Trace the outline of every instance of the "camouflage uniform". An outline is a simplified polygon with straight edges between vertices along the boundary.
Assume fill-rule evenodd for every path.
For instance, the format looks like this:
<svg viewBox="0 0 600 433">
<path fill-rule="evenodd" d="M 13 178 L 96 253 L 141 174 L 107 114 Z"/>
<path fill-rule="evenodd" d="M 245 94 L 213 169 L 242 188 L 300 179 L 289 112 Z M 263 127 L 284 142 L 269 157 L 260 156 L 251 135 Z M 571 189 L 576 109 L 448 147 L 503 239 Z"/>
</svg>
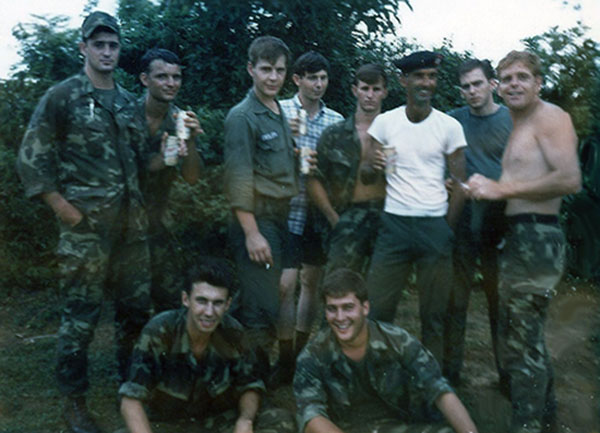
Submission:
<svg viewBox="0 0 600 433">
<path fill-rule="evenodd" d="M 144 169 L 141 177 L 141 189 L 143 193 L 149 220 L 148 241 L 150 250 L 152 279 L 151 294 L 155 310 L 157 312 L 179 307 L 181 301 L 181 291 L 184 285 L 183 270 L 186 266 L 183 262 L 181 248 L 170 229 L 171 217 L 168 211 L 169 192 L 179 170 L 177 166 L 166 166 L 159 171 L 149 172 Z M 145 129 L 146 139 L 143 151 L 144 164 L 161 151 L 161 142 L 164 131 L 171 135 L 176 135 L 176 122 L 174 115 L 181 109 L 170 103 L 168 111 L 162 123 L 154 135 L 150 136 L 147 126 Z M 146 125 L 145 110 L 146 95 L 137 100 L 137 113 L 142 123 Z"/>
<path fill-rule="evenodd" d="M 542 424 L 551 422 L 555 416 L 556 404 L 553 387 L 553 373 L 547 348 L 545 344 L 544 329 L 549 304 L 563 271 L 565 256 L 565 240 L 556 216 L 550 215 L 520 214 L 507 217 L 509 229 L 504 248 L 500 255 L 498 345 L 500 359 L 509 376 L 510 382 L 510 393 L 513 409 L 511 433 L 542 432 Z"/>
<path fill-rule="evenodd" d="M 344 121 L 328 127 L 322 134 L 317 147 L 318 157 L 317 169 L 313 175 L 324 187 L 333 207 L 339 215 L 339 220 L 335 227 L 330 230 L 327 241 L 328 255 L 326 273 L 340 267 L 346 267 L 365 275 L 368 268 L 374 245 L 379 224 L 380 214 L 383 207 L 383 199 L 353 204 L 352 199 L 360 165 L 362 146 L 356 130 L 354 116 L 351 116 Z"/>
<path fill-rule="evenodd" d="M 243 344 L 243 330 L 240 324 L 229 316 L 224 316 L 223 321 L 212 335 L 201 361 L 193 355 L 186 327 L 187 309 L 165 311 L 153 318 L 144 328 L 134 349 L 128 381 L 119 388 L 119 395 L 143 401 L 147 406 L 151 420 L 174 420 L 184 418 L 197 418 L 208 432 L 230 431 L 237 417 L 237 407 L 240 396 L 249 389 L 261 393 L 265 391 L 264 383 L 256 375 L 256 360 L 252 352 L 245 351 Z M 293 416 L 287 411 L 272 408 L 263 411 L 257 416 L 255 432 L 295 432 Z"/>
<path fill-rule="evenodd" d="M 265 329 L 273 328 L 279 313 L 279 281 L 282 269 L 283 247 L 288 235 L 287 221 L 290 199 L 298 193 L 298 169 L 293 147 L 292 134 L 283 112 L 277 115 L 259 101 L 252 89 L 245 99 L 230 110 L 225 121 L 224 151 L 225 157 L 225 191 L 233 210 L 240 209 L 254 214 L 260 232 L 270 245 L 274 263 L 270 269 L 249 259 L 243 230 L 234 216 L 229 231 L 230 246 L 235 258 L 240 284 L 240 320 L 245 327 Z"/>
<path fill-rule="evenodd" d="M 138 157 L 135 146 L 142 140 L 142 128 L 134 116 L 134 98 L 119 86 L 113 91 L 96 90 L 83 72 L 49 89 L 36 108 L 21 145 L 17 166 L 28 197 L 56 191 L 83 213 L 83 220 L 73 227 L 61 222 L 58 249 L 62 288 L 65 301 L 59 333 L 57 374 L 60 390 L 65 394 L 82 394 L 87 388 L 87 350 L 100 314 L 104 288 L 109 287 L 114 292 L 117 351 L 120 374 L 124 374 L 134 341 L 150 315 L 149 278 L 149 256 L 146 239 L 147 218 L 138 184 Z"/>
<path fill-rule="evenodd" d="M 433 406 L 436 399 L 446 392 L 453 392 L 447 381 L 441 375 L 439 365 L 430 353 L 413 337 L 402 328 L 386 323 L 368 320 L 369 342 L 363 365 L 357 368 L 343 353 L 329 327 L 320 331 L 308 344 L 299 356 L 294 381 L 294 389 L 297 405 L 297 419 L 302 433 L 310 420 L 318 416 L 326 417 L 344 430 L 370 432 L 385 424 L 383 431 L 423 431 L 453 431 L 442 425 L 423 427 L 423 421 L 438 421 L 441 415 Z M 395 430 L 390 425 L 395 424 Z"/>
</svg>

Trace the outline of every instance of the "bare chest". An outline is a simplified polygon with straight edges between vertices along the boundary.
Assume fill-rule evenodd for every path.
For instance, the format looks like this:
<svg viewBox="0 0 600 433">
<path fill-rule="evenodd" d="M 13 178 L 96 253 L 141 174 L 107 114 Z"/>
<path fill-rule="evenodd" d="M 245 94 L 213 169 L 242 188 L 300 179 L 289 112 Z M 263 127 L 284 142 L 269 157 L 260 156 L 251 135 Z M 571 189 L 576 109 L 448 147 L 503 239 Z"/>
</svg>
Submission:
<svg viewBox="0 0 600 433">
<path fill-rule="evenodd" d="M 515 179 L 525 179 L 534 178 L 547 171 L 548 167 L 540 146 L 532 128 L 522 128 L 514 130 L 510 137 L 504 153 L 502 162 L 503 176 L 505 178 L 509 177 Z"/>
</svg>

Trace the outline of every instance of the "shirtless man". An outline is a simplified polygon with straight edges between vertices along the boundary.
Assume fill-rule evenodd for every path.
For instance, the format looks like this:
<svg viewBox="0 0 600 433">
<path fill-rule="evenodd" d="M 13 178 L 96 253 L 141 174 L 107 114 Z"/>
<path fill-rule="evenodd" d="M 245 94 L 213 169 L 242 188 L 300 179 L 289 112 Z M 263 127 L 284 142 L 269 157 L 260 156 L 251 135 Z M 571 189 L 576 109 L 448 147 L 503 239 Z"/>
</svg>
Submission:
<svg viewBox="0 0 600 433">
<path fill-rule="evenodd" d="M 375 64 L 365 64 L 356 71 L 352 92 L 356 98 L 356 112 L 344 121 L 328 127 L 322 134 L 317 147 L 318 159 L 317 170 L 310 175 L 308 189 L 311 199 L 326 217 L 330 225 L 331 232 L 329 238 L 326 273 L 340 267 L 349 268 L 365 276 L 373 249 L 379 223 L 380 214 L 385 196 L 385 181 L 380 177 L 377 182 L 369 185 L 363 184 L 358 176 L 360 165 L 366 161 L 367 145 L 370 141 L 367 131 L 374 119 L 381 111 L 382 102 L 387 97 L 387 76 L 382 66 Z"/>
<path fill-rule="evenodd" d="M 498 348 L 500 359 L 509 376 L 511 401 L 513 409 L 510 433 L 549 432 L 556 428 L 556 402 L 553 389 L 553 373 L 544 339 L 544 325 L 549 303 L 562 274 L 565 258 L 565 240 L 557 218 L 562 196 L 577 192 L 582 184 L 576 149 L 577 138 L 569 115 L 558 107 L 540 99 L 539 94 L 542 83 L 539 58 L 533 53 L 512 51 L 498 65 L 499 93 L 510 110 L 514 128 L 508 142 L 502 161 L 502 174 L 498 182 L 475 173 L 468 181 L 469 194 L 475 199 L 507 200 L 506 212 L 508 223 L 505 245 L 499 263 L 499 303 Z"/>
</svg>

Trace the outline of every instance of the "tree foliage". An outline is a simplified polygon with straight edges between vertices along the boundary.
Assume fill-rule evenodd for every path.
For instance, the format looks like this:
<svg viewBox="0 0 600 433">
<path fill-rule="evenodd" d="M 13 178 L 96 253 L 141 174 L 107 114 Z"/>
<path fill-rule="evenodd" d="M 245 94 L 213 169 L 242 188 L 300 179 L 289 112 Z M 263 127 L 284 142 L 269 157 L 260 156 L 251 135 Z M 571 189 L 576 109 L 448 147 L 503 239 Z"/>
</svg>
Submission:
<svg viewBox="0 0 600 433">
<path fill-rule="evenodd" d="M 550 101 L 560 106 L 572 116 L 575 127 L 580 137 L 588 136 L 596 126 L 600 124 L 600 102 L 597 98 L 598 88 L 600 81 L 600 44 L 586 36 L 588 28 L 581 25 L 562 31 L 556 26 L 540 35 L 524 39 L 524 43 L 528 49 L 538 54 L 542 62 L 542 74 L 544 78 L 544 85 L 542 93 L 543 99 Z"/>
<path fill-rule="evenodd" d="M 392 61 L 420 48 L 416 43 L 391 36 L 408 0 L 230 0 L 226 6 L 218 0 L 120 0 L 118 13 L 122 26 L 122 51 L 117 80 L 130 90 L 141 94 L 137 65 L 140 57 L 149 48 L 159 46 L 177 52 L 184 62 L 184 82 L 178 104 L 198 111 L 204 131 L 201 153 L 210 166 L 196 186 L 177 183 L 172 192 L 175 235 L 184 240 L 186 250 L 222 250 L 228 210 L 221 188 L 221 172 L 223 119 L 228 109 L 241 100 L 251 85 L 246 69 L 247 47 L 256 36 L 267 34 L 280 37 L 288 43 L 294 57 L 314 48 L 331 61 L 330 86 L 325 97 L 328 105 L 345 115 L 353 113 L 354 101 L 350 91 L 353 72 L 361 64 L 371 61 L 386 65 L 389 72 L 389 95 L 383 106 L 386 110 L 405 103 L 405 95 L 397 79 Z M 0 194 L 0 290 L 11 292 L 18 289 L 56 286 L 56 268 L 52 254 L 57 232 L 51 212 L 38 201 L 25 199 L 14 168 L 17 148 L 36 103 L 48 87 L 78 71 L 82 64 L 78 49 L 79 30 L 66 28 L 66 17 L 37 17 L 30 23 L 18 25 L 13 31 L 20 44 L 21 61 L 10 80 L 0 80 Z M 527 46 L 542 58 L 546 80 L 543 97 L 563 107 L 572 115 L 581 139 L 587 198 L 567 200 L 567 214 L 574 215 L 600 197 L 600 83 L 598 71 L 598 44 L 585 36 L 586 29 L 580 26 L 563 32 L 554 27 L 544 34 L 526 40 Z M 444 56 L 433 106 L 444 111 L 463 104 L 457 84 L 457 66 L 471 53 L 458 53 L 448 39 L 435 49 Z M 571 222 L 581 228 L 570 240 L 586 252 L 585 235 L 590 225 L 588 220 L 571 218 Z M 289 97 L 295 90 L 289 79 L 282 96 Z M 95 8 L 98 0 L 87 0 L 86 14 Z M 581 256 L 572 259 L 580 263 Z"/>
</svg>

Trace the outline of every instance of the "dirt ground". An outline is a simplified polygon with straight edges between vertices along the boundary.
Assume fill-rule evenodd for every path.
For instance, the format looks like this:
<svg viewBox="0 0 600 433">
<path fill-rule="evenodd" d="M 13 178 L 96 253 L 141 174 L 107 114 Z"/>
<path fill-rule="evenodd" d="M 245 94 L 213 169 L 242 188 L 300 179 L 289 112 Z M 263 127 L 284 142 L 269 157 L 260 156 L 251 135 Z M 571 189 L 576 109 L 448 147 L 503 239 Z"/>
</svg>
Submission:
<svg viewBox="0 0 600 433">
<path fill-rule="evenodd" d="M 0 433 L 50 433 L 65 432 L 66 428 L 61 418 L 61 399 L 54 382 L 54 360 L 55 334 L 59 324 L 58 297 L 53 293 L 27 293 L 0 301 Z M 600 433 L 600 394 L 598 387 L 600 368 L 600 288 L 584 282 L 564 281 L 552 303 L 547 326 L 547 340 L 552 356 L 556 379 L 556 392 L 559 403 L 559 420 L 563 433 Z M 496 387 L 497 380 L 490 345 L 489 329 L 484 296 L 481 292 L 474 292 L 469 311 L 463 383 L 456 391 L 469 410 L 481 433 L 505 433 L 510 419 L 510 405 Z M 117 409 L 116 365 L 114 361 L 112 311 L 107 303 L 91 349 L 90 372 L 91 387 L 88 403 L 105 432 L 117 432 L 124 427 Z M 417 300 L 415 292 L 407 292 L 399 309 L 398 322 L 418 336 Z M 294 408 L 293 396 L 290 386 L 276 391 L 272 397 L 274 402 L 290 409 Z M 155 431 L 172 433 L 193 431 L 193 426 L 188 423 L 170 424 L 155 425 Z"/>
</svg>

